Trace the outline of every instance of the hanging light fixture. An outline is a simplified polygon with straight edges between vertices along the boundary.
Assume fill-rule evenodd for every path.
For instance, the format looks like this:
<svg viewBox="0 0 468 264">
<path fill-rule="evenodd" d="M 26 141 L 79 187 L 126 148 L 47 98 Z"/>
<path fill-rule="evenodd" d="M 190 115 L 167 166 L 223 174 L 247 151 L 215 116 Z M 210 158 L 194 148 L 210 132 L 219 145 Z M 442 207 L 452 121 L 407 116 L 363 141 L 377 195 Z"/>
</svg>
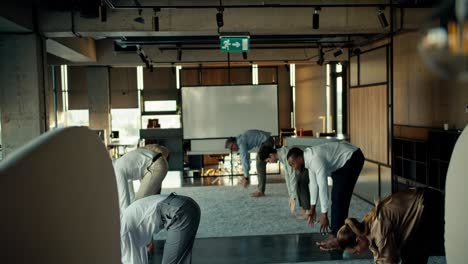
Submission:
<svg viewBox="0 0 468 264">
<path fill-rule="evenodd" d="M 177 53 L 177 60 L 180 61 L 181 61 L 182 57 L 182 50 L 180 46 L 178 46 Z"/>
<path fill-rule="evenodd" d="M 220 28 L 224 26 L 224 22 L 223 15 L 224 8 L 223 7 L 219 7 L 221 8 L 218 8 L 218 14 L 217 12 L 216 17 L 217 27 Z"/>
<path fill-rule="evenodd" d="M 139 16 L 134 19 L 134 22 L 141 23 L 139 24 L 144 24 L 145 22 L 144 18 L 142 16 L 142 9 L 138 9 L 138 14 Z"/>
<path fill-rule="evenodd" d="M 159 21 L 158 12 L 161 10 L 158 8 L 154 8 L 153 10 L 154 12 L 152 21 L 153 31 L 159 31 Z"/>
<path fill-rule="evenodd" d="M 384 9 L 385 11 L 385 7 L 380 7 L 378 13 L 378 15 L 377 15 L 382 28 L 385 28 L 389 26 L 388 22 L 385 16 Z"/>
<path fill-rule="evenodd" d="M 99 6 L 99 13 L 101 22 L 106 22 L 107 20 L 107 7 L 105 3 L 103 2 L 105 1 L 101 1 L 101 4 Z"/>
<path fill-rule="evenodd" d="M 319 27 L 319 13 L 321 10 L 321 8 L 320 7 L 316 7 L 314 10 L 313 16 L 312 19 L 312 28 L 314 29 L 318 29 Z"/>
<path fill-rule="evenodd" d="M 324 53 L 322 47 L 320 47 L 319 50 L 319 59 L 317 60 L 317 64 L 320 66 L 322 66 L 324 62 Z"/>
<path fill-rule="evenodd" d="M 333 53 L 334 57 L 337 57 L 343 54 L 343 52 L 341 48 L 339 49 Z"/>
</svg>

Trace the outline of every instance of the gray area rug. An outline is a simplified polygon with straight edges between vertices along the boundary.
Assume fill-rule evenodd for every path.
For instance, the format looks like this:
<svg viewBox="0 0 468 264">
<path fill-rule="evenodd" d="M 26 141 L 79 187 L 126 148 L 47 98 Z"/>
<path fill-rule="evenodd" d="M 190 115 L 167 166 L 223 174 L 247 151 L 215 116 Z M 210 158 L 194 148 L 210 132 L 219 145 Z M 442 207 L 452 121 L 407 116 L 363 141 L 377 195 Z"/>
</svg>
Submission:
<svg viewBox="0 0 468 264">
<path fill-rule="evenodd" d="M 185 195 L 193 198 L 200 205 L 201 211 L 201 219 L 199 229 L 197 233 L 197 238 L 227 237 L 282 234 L 315 233 L 319 232 L 319 226 L 309 227 L 306 222 L 297 220 L 290 214 L 288 206 L 288 196 L 286 186 L 283 182 L 283 184 L 267 184 L 266 197 L 252 198 L 248 195 L 257 188 L 251 186 L 247 189 L 237 186 L 215 186 L 193 187 L 163 189 L 161 193 L 166 194 L 174 192 L 180 195 Z M 349 216 L 361 219 L 373 206 L 357 197 L 353 196 L 351 203 Z M 339 264 L 343 263 L 354 264 L 367 264 L 373 262 L 370 260 L 346 260 L 342 260 L 307 262 L 300 262 L 303 264 Z M 445 257 L 431 257 L 428 263 L 433 264 L 446 264 Z M 154 239 L 165 239 L 166 235 L 165 232 L 160 232 Z M 319 204 L 316 209 L 320 209 Z"/>
<path fill-rule="evenodd" d="M 349 264 L 370 264 L 375 263 L 371 260 L 333 260 L 331 261 L 325 261 L 305 262 L 298 262 L 295 264 L 340 264 L 344 263 Z M 429 264 L 446 264 L 446 258 L 444 257 L 430 257 L 428 263 Z M 291 264 L 289 263 L 280 263 L 283 264 Z"/>
<path fill-rule="evenodd" d="M 242 236 L 284 234 L 293 234 L 302 233 L 319 232 L 319 226 L 309 227 L 305 221 L 296 220 L 289 211 L 288 204 L 288 197 L 286 184 L 267 184 L 266 197 L 252 198 L 248 195 L 255 190 L 255 186 L 245 189 L 239 186 L 225 186 L 191 187 L 168 189 L 163 189 L 161 193 L 166 194 L 173 192 L 191 197 L 200 205 L 201 211 L 201 220 L 197 236 L 199 238 Z M 373 207 L 370 204 L 356 197 L 353 197 L 350 208 L 350 216 L 360 219 Z M 165 234 L 159 234 L 156 239 L 163 239 Z M 321 207 L 317 206 L 318 211 Z"/>
</svg>

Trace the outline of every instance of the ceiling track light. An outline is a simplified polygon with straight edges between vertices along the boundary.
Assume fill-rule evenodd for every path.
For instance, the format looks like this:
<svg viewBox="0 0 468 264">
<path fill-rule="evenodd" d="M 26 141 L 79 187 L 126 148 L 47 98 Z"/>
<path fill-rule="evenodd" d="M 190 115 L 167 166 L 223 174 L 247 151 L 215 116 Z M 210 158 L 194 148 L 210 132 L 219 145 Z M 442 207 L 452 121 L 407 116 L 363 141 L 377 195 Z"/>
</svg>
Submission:
<svg viewBox="0 0 468 264">
<path fill-rule="evenodd" d="M 247 58 L 247 52 L 242 52 L 243 59 L 246 60 Z"/>
<path fill-rule="evenodd" d="M 314 11 L 312 19 L 312 28 L 314 29 L 318 29 L 319 27 L 319 12 L 322 10 L 320 9 L 322 8 L 318 7 L 314 9 Z"/>
<path fill-rule="evenodd" d="M 378 13 L 378 15 L 377 15 L 382 28 L 385 28 L 389 26 L 387 19 L 386 19 L 384 11 L 385 9 L 384 7 L 380 7 Z"/>
<path fill-rule="evenodd" d="M 142 9 L 138 9 L 138 14 L 139 16 L 134 19 L 134 22 L 141 23 L 139 24 L 144 24 L 145 22 L 144 18 L 140 15 L 142 15 Z"/>
<path fill-rule="evenodd" d="M 359 48 L 354 48 L 353 50 L 353 54 L 356 55 L 362 54 L 361 53 L 361 49 Z"/>
<path fill-rule="evenodd" d="M 159 21 L 158 12 L 161 10 L 158 8 L 153 8 L 154 12 L 152 22 L 153 31 L 159 31 Z"/>
<path fill-rule="evenodd" d="M 343 51 L 340 47 L 340 49 L 336 51 L 333 53 L 334 57 L 337 57 L 343 54 Z"/>
<path fill-rule="evenodd" d="M 319 55 L 319 60 L 318 58 L 317 64 L 320 66 L 322 66 L 324 62 L 324 53 L 322 48 L 320 46 Z"/>
<path fill-rule="evenodd" d="M 224 22 L 223 15 L 224 8 L 223 7 L 219 7 L 221 8 L 218 8 L 218 14 L 217 12 L 216 17 L 217 27 L 220 28 L 224 26 Z"/>
<path fill-rule="evenodd" d="M 107 7 L 105 3 L 104 2 L 100 2 L 102 3 L 99 6 L 99 13 L 101 22 L 106 22 L 107 20 Z"/>
<path fill-rule="evenodd" d="M 178 47 L 177 52 L 177 60 L 180 61 L 182 60 L 182 51 L 181 47 Z"/>
</svg>

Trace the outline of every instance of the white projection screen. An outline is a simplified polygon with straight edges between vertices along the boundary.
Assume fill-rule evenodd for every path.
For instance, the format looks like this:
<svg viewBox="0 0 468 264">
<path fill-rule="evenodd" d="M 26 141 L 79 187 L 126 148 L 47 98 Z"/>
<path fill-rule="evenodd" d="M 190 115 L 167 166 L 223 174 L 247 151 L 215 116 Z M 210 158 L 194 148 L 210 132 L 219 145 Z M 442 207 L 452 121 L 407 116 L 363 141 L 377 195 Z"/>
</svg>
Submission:
<svg viewBox="0 0 468 264">
<path fill-rule="evenodd" d="M 277 85 L 240 85 L 236 86 L 209 86 L 183 87 L 182 90 L 183 131 L 185 139 L 195 139 L 224 138 L 238 135 L 249 129 L 258 129 L 271 132 L 274 136 L 278 135 L 278 110 Z"/>
</svg>

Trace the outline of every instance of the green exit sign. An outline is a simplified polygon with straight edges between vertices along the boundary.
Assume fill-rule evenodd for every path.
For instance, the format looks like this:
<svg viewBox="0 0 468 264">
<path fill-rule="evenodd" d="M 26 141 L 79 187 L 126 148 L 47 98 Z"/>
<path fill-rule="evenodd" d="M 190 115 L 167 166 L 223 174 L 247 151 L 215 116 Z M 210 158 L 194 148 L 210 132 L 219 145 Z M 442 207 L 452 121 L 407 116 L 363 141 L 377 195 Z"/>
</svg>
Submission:
<svg viewBox="0 0 468 264">
<path fill-rule="evenodd" d="M 250 45 L 249 37 L 247 36 L 231 37 L 226 37 L 220 37 L 220 50 L 223 52 L 245 52 L 249 51 L 249 43 Z"/>
</svg>

